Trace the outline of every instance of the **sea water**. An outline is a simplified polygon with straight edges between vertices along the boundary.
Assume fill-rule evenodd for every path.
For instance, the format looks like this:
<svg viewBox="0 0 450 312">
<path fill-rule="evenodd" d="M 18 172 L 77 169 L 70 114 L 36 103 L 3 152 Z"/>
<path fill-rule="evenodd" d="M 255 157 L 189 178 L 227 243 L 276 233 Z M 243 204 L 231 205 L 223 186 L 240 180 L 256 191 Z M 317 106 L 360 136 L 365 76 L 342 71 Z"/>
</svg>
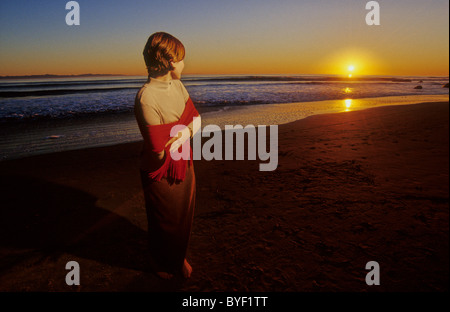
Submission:
<svg viewBox="0 0 450 312">
<path fill-rule="evenodd" d="M 0 159 L 9 159 L 50 152 L 115 144 L 136 141 L 141 139 L 133 114 L 134 99 L 139 88 L 146 82 L 147 78 L 142 76 L 118 76 L 90 77 L 14 79 L 0 79 L 0 133 L 2 137 L 0 144 Z M 367 76 L 350 78 L 339 76 L 319 75 L 187 75 L 181 78 L 202 117 L 243 107 L 250 109 L 261 105 L 306 102 L 317 102 L 318 109 L 322 101 L 418 95 L 448 95 L 448 88 L 442 88 L 449 81 L 448 77 L 384 76 Z M 423 89 L 414 89 L 420 85 Z"/>
</svg>

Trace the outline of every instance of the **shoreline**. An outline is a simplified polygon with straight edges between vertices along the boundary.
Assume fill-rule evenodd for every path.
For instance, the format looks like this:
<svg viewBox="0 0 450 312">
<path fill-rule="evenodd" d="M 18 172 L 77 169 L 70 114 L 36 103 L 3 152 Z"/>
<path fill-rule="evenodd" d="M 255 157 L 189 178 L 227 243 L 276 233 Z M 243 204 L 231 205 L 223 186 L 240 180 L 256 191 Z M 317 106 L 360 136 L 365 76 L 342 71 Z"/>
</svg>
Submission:
<svg viewBox="0 0 450 312">
<path fill-rule="evenodd" d="M 280 125 L 300 120 L 315 115 L 334 113 L 347 112 L 376 107 L 399 105 L 409 105 L 436 102 L 449 102 L 449 95 L 412 95 L 410 96 L 398 96 L 352 99 L 334 100 L 329 100 L 309 102 L 305 102 L 274 104 L 264 104 L 230 108 L 225 116 L 219 116 L 224 112 L 208 112 L 202 116 L 202 123 L 219 125 L 223 131 L 225 125 L 232 124 L 230 125 L 240 124 L 244 126 L 249 124 L 246 120 L 251 120 L 251 124 L 258 125 Z"/>
<path fill-rule="evenodd" d="M 1 186 L 4 193 L 0 232 L 0 291 L 175 291 L 188 292 L 233 291 L 315 292 L 319 291 L 384 292 L 411 291 L 448 291 L 449 175 L 448 102 L 411 105 L 378 107 L 345 113 L 317 115 L 279 126 L 279 166 L 275 172 L 258 172 L 259 161 L 194 161 L 197 183 L 197 204 L 188 257 L 194 271 L 191 279 L 166 282 L 159 279 L 147 269 L 147 225 L 143 195 L 139 175 L 140 142 L 42 155 L 1 162 Z M 65 284 L 65 263 L 76 260 L 81 266 L 81 286 L 69 287 Z M 368 287 L 365 282 L 367 261 L 378 261 L 381 267 L 381 285 Z"/>
<path fill-rule="evenodd" d="M 41 155 L 56 152 L 107 146 L 131 142 L 138 142 L 142 140 L 141 135 L 132 112 L 122 114 L 113 114 L 105 116 L 84 118 L 69 120 L 57 120 L 53 121 L 25 123 L 10 125 L 2 125 L 1 129 L 2 135 L 0 161 L 16 159 L 37 155 Z M 212 124 L 217 125 L 223 130 L 225 125 L 280 125 L 300 120 L 313 115 L 354 111 L 374 107 L 397 105 L 408 105 L 429 102 L 441 102 L 450 100 L 448 95 L 415 95 L 413 96 L 399 96 L 348 100 L 332 100 L 309 102 L 252 105 L 239 107 L 229 107 L 224 110 L 202 113 L 202 129 L 205 125 Z"/>
</svg>

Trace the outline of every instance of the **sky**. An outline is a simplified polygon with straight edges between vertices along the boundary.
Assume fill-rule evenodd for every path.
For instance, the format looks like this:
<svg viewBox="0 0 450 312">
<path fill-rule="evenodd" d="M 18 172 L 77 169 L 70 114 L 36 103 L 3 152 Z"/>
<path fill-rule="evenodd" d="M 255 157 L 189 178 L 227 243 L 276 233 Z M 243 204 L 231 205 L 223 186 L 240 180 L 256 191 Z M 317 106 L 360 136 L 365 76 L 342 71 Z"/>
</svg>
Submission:
<svg viewBox="0 0 450 312">
<path fill-rule="evenodd" d="M 147 75 L 142 52 L 148 37 L 154 32 L 165 31 L 180 39 L 186 47 L 185 74 L 322 74 L 343 75 L 348 74 L 348 67 L 354 65 L 354 75 L 422 75 L 445 76 L 449 75 L 449 0 L 379 0 L 381 21 L 380 26 L 367 26 L 366 21 L 366 0 L 153 0 L 79 0 L 80 10 L 80 26 L 68 26 L 65 21 L 68 10 L 64 9 L 68 1 L 58 0 L 31 1 L 27 0 L 0 0 L 0 76 L 56 74 L 60 75 L 81 74 L 108 74 Z"/>
</svg>

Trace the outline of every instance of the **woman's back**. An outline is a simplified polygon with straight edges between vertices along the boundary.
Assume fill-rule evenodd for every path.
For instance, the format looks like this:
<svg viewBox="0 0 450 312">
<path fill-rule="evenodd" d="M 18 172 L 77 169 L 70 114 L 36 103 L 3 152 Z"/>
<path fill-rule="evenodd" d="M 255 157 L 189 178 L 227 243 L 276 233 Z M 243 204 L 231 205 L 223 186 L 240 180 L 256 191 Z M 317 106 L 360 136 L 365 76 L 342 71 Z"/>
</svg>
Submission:
<svg viewBox="0 0 450 312">
<path fill-rule="evenodd" d="M 189 98 L 189 95 L 180 80 L 163 81 L 151 78 L 150 81 L 143 86 L 136 96 L 135 105 L 135 110 L 137 119 L 140 126 L 166 124 L 178 121 L 184 111 L 185 105 Z"/>
</svg>

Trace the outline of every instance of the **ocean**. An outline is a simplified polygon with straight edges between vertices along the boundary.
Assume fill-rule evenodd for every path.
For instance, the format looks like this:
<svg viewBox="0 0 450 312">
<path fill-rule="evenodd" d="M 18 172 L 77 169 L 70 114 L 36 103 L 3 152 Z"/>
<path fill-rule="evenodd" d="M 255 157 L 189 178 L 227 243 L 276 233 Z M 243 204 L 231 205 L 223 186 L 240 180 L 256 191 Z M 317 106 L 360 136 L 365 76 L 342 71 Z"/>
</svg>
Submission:
<svg viewBox="0 0 450 312">
<path fill-rule="evenodd" d="M 116 76 L 96 77 L 86 77 L 23 79 L 0 79 L 0 132 L 2 136 L 0 159 L 4 160 L 51 152 L 129 142 L 140 140 L 140 134 L 134 122 L 133 110 L 135 94 L 148 78 L 141 76 Z M 450 81 L 448 77 L 388 76 L 365 76 L 352 78 L 324 75 L 187 75 L 181 79 L 200 113 L 223 111 L 238 107 L 258 105 L 324 101 L 329 100 L 356 99 L 395 96 L 426 95 L 448 95 L 449 89 L 442 86 Z M 419 85 L 423 89 L 414 89 Z"/>
</svg>

